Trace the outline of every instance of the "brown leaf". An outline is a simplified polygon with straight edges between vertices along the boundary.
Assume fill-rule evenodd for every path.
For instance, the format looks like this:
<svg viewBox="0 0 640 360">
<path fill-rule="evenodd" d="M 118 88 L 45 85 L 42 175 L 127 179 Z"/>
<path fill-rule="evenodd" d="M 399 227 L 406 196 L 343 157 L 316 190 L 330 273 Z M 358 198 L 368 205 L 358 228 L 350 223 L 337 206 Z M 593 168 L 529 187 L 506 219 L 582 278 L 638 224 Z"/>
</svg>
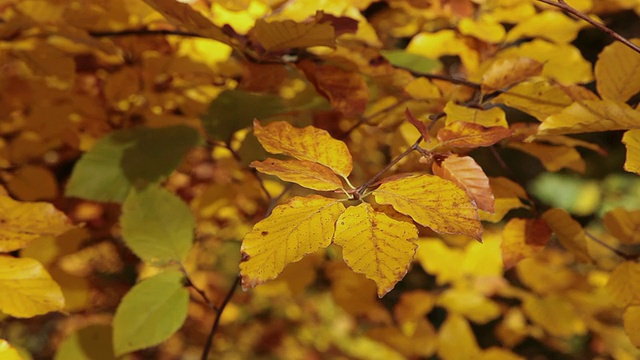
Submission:
<svg viewBox="0 0 640 360">
<path fill-rule="evenodd" d="M 429 133 L 427 128 L 425 124 L 419 120 L 410 112 L 409 108 L 406 108 L 405 112 L 404 112 L 406 120 L 408 121 L 420 132 L 423 137 L 424 142 L 425 141 L 429 140 Z"/>
<path fill-rule="evenodd" d="M 486 127 L 474 123 L 466 122 L 454 122 L 439 130 L 437 136 L 444 146 L 452 147 L 473 148 L 490 146 L 512 135 L 514 131 L 498 126 Z"/>
<path fill-rule="evenodd" d="M 474 159 L 468 156 L 461 156 L 453 155 L 448 157 L 443 162 L 433 164 L 432 169 L 434 174 L 448 180 L 452 181 L 466 192 L 469 197 L 476 202 L 478 209 L 493 213 L 494 211 L 494 196 L 491 189 L 488 178 L 480 166 L 476 163 Z"/>
</svg>

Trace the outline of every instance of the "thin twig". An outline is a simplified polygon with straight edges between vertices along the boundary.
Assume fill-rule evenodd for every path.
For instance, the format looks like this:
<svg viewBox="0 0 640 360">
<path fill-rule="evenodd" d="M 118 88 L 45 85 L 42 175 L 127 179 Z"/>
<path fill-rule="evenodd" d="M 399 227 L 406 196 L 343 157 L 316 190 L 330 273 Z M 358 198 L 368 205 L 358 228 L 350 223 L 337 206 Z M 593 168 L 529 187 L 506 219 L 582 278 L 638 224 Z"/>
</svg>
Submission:
<svg viewBox="0 0 640 360">
<path fill-rule="evenodd" d="M 463 85 L 471 88 L 475 90 L 481 90 L 481 84 L 475 83 L 471 81 L 465 79 L 452 77 L 444 75 L 434 74 L 428 74 L 416 72 L 412 72 L 413 75 L 433 80 L 439 80 L 449 82 L 453 84 L 459 85 Z"/>
<path fill-rule="evenodd" d="M 363 124 L 367 124 L 369 121 L 378 116 L 386 113 L 400 106 L 409 100 L 405 98 L 399 98 L 397 102 L 368 116 L 366 117 L 361 117 L 357 123 L 356 123 L 337 138 L 341 140 L 349 136 L 351 132 L 352 132 Z"/>
<path fill-rule="evenodd" d="M 204 349 L 202 355 L 201 360 L 207 360 L 213 341 L 214 336 L 218 328 L 221 317 L 224 310 L 231 299 L 235 291 L 238 287 L 242 276 L 238 275 L 229 291 L 218 308 L 217 314 L 212 327 L 207 337 Z"/>
<path fill-rule="evenodd" d="M 628 254 L 620 250 L 613 247 L 586 231 L 585 230 L 585 234 L 594 241 L 604 247 L 608 249 L 618 256 L 626 260 L 635 260 L 639 258 L 640 256 L 639 254 Z"/>
<path fill-rule="evenodd" d="M 186 281 L 186 286 L 188 286 L 195 290 L 203 299 L 207 305 L 213 309 L 214 311 L 218 311 L 218 307 L 214 304 L 203 290 L 196 286 L 190 277 L 184 266 L 181 266 L 181 269 Z"/>
<path fill-rule="evenodd" d="M 144 28 L 146 29 L 133 29 L 117 31 L 89 31 L 89 35 L 93 37 L 112 37 L 135 36 L 146 36 L 169 35 L 173 35 L 187 37 L 207 38 L 204 36 L 196 33 L 177 30 L 168 30 L 164 29 L 152 30 Z"/>
<path fill-rule="evenodd" d="M 581 12 L 567 4 L 564 0 L 557 0 L 557 2 L 550 0 L 536 0 L 542 3 L 558 8 L 565 12 L 575 16 L 587 22 L 596 28 L 604 32 L 614 39 L 622 43 L 636 52 L 640 54 L 640 47 L 633 43 L 627 39 L 606 26 L 594 20 L 585 14 Z"/>
</svg>

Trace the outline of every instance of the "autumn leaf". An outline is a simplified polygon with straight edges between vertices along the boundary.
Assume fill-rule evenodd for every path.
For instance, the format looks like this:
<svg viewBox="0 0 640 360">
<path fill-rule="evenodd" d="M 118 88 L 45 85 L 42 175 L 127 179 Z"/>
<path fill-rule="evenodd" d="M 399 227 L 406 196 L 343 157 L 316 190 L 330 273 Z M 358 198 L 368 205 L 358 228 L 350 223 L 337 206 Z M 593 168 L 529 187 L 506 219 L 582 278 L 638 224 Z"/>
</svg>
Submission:
<svg viewBox="0 0 640 360">
<path fill-rule="evenodd" d="M 578 222 L 571 218 L 570 214 L 566 211 L 561 209 L 551 209 L 542 214 L 542 219 L 544 219 L 555 234 L 558 240 L 565 248 L 573 253 L 579 260 L 588 262 L 591 261 L 586 242 L 586 234 Z"/>
<path fill-rule="evenodd" d="M 29 242 L 42 236 L 57 236 L 73 228 L 73 226 L 65 214 L 55 208 L 52 204 L 41 202 L 19 202 L 14 200 L 7 196 L 0 194 L 0 223 L 3 225 L 0 228 L 0 252 L 10 252 L 24 248 Z"/>
<path fill-rule="evenodd" d="M 595 67 L 596 85 L 598 92 L 603 98 L 620 101 L 626 101 L 632 96 L 636 94 L 640 91 L 640 55 L 623 44 L 619 42 L 614 42 L 602 50 L 599 55 Z M 640 44 L 640 38 L 631 40 L 636 44 Z"/>
<path fill-rule="evenodd" d="M 466 319 L 460 315 L 455 313 L 449 313 L 446 319 L 438 331 L 438 354 L 443 360 L 464 359 L 469 359 L 476 358 L 479 354 L 481 350 L 478 345 L 470 325 Z"/>
<path fill-rule="evenodd" d="M 462 268 L 458 265 L 464 263 L 464 252 L 456 248 L 450 248 L 439 239 L 429 238 L 421 238 L 417 241 L 418 247 L 416 258 L 426 272 L 436 277 L 437 284 L 441 285 L 459 280 L 462 276 Z"/>
<path fill-rule="evenodd" d="M 502 93 L 492 100 L 493 103 L 503 104 L 519 110 L 531 115 L 541 121 L 545 120 L 549 116 L 560 112 L 565 108 L 573 103 L 573 99 L 558 85 L 547 80 L 537 79 L 532 79 L 520 83 Z"/>
<path fill-rule="evenodd" d="M 419 120 L 412 114 L 408 108 L 406 108 L 405 113 L 405 118 L 419 131 L 423 138 L 423 140 L 428 141 L 430 137 L 429 132 L 425 124 Z"/>
<path fill-rule="evenodd" d="M 439 164 L 435 162 L 432 167 L 433 174 L 453 182 L 465 191 L 469 197 L 475 202 L 479 210 L 483 210 L 492 213 L 494 212 L 494 196 L 491 189 L 488 178 L 480 166 L 476 163 L 474 159 L 468 156 L 463 156 L 451 155 Z"/>
<path fill-rule="evenodd" d="M 513 218 L 505 225 L 502 235 L 502 250 L 504 266 L 508 269 L 516 265 L 519 261 L 542 251 L 549 240 L 551 236 L 551 230 L 544 220 L 534 219 L 527 219 Z"/>
<path fill-rule="evenodd" d="M 438 131 L 437 136 L 441 142 L 440 146 L 468 148 L 485 147 L 493 145 L 498 142 L 507 138 L 513 134 L 513 131 L 499 126 L 486 127 L 481 125 L 469 122 L 455 122 L 445 126 Z"/>
<path fill-rule="evenodd" d="M 385 182 L 372 193 L 378 203 L 392 205 L 396 211 L 410 216 L 419 224 L 426 226 L 439 233 L 456 234 L 462 234 L 480 240 L 482 232 L 482 226 L 478 218 L 477 208 L 462 189 L 458 188 L 454 183 L 436 176 L 428 175 L 418 175 Z"/>
<path fill-rule="evenodd" d="M 585 25 L 585 23 L 570 18 L 561 12 L 551 11 L 546 11 L 535 15 L 524 21 L 520 22 L 508 32 L 505 41 L 509 42 L 513 42 L 521 38 L 534 37 L 542 37 L 557 43 L 562 43 L 567 44 L 574 40 L 578 33 Z"/>
<path fill-rule="evenodd" d="M 490 177 L 489 182 L 494 198 L 494 212 L 493 214 L 480 210 L 479 213 L 480 219 L 484 221 L 494 222 L 499 222 L 510 210 L 523 207 L 526 207 L 520 199 L 527 199 L 528 197 L 523 188 L 518 184 L 504 177 Z"/>
<path fill-rule="evenodd" d="M 501 315 L 500 307 L 494 302 L 486 297 L 481 293 L 472 289 L 452 288 L 443 292 L 438 298 L 437 305 L 444 307 L 450 312 L 459 314 L 478 324 L 485 324 Z"/>
<path fill-rule="evenodd" d="M 555 336 L 567 338 L 573 336 L 586 333 L 585 323 L 580 317 L 577 311 L 569 301 L 555 294 L 542 297 L 531 295 L 525 298 L 522 305 L 524 313 L 535 323 L 539 325 L 547 332 Z"/>
<path fill-rule="evenodd" d="M 545 119 L 540 126 L 538 133 L 542 135 L 557 134 L 567 134 L 606 131 L 620 130 L 640 128 L 640 112 L 632 108 L 623 102 L 605 99 L 603 100 L 587 100 L 574 102 L 557 115 L 552 115 Z"/>
<path fill-rule="evenodd" d="M 250 166 L 263 173 L 276 176 L 284 181 L 293 182 L 299 185 L 310 189 L 322 191 L 330 191 L 342 188 L 342 183 L 339 177 L 327 167 L 314 162 L 303 160 L 290 160 L 286 161 L 270 158 L 264 161 L 253 161 Z"/>
<path fill-rule="evenodd" d="M 436 332 L 433 326 L 427 319 L 422 317 L 416 320 L 414 326 L 401 328 L 394 326 L 373 327 L 366 331 L 365 335 L 400 352 L 405 358 L 427 358 L 434 355 L 437 347 Z M 390 359 L 383 354 L 380 354 L 382 359 Z"/>
<path fill-rule="evenodd" d="M 380 298 L 390 291 L 406 274 L 417 247 L 412 241 L 416 240 L 418 233 L 417 228 L 413 224 L 392 219 L 385 214 L 374 210 L 369 204 L 363 203 L 357 206 L 347 208 L 338 219 L 333 242 L 343 248 L 343 257 L 348 266 L 354 271 L 365 275 L 376 282 Z"/>
<path fill-rule="evenodd" d="M 402 325 L 408 323 L 417 321 L 432 310 L 435 305 L 436 297 L 430 292 L 423 290 L 415 290 L 404 292 L 400 295 L 400 299 L 394 307 L 394 316 L 397 322 Z"/>
<path fill-rule="evenodd" d="M 332 138 L 327 131 L 310 126 L 301 129 L 293 127 L 290 123 L 283 121 L 272 122 L 264 127 L 256 119 L 254 122 L 254 134 L 265 149 L 267 151 L 274 154 L 284 154 L 303 160 L 314 162 L 329 168 L 342 177 L 346 177 L 351 173 L 353 166 L 352 157 L 345 143 Z"/>
<path fill-rule="evenodd" d="M 635 129 L 627 131 L 623 136 L 622 142 L 626 145 L 627 153 L 626 160 L 624 164 L 624 168 L 626 171 L 633 172 L 640 175 L 640 130 Z"/>
<path fill-rule="evenodd" d="M 0 339 L 0 358 L 1 358 L 5 360 L 23 360 L 23 359 L 18 351 L 13 347 L 12 347 L 10 343 L 3 339 Z"/>
<path fill-rule="evenodd" d="M 633 211 L 629 211 L 623 208 L 617 208 L 607 212 L 603 218 L 603 222 L 607 230 L 615 237 L 624 244 L 640 244 L 640 210 Z"/>
<path fill-rule="evenodd" d="M 623 317 L 624 328 L 626 332 L 634 346 L 640 347 L 640 306 L 628 306 L 625 310 Z"/>
<path fill-rule="evenodd" d="M 640 264 L 632 261 L 624 261 L 617 266 L 610 275 L 609 281 L 606 285 L 607 292 L 615 305 L 622 308 L 631 305 L 636 305 L 640 304 Z"/>
<path fill-rule="evenodd" d="M 586 164 L 579 153 L 575 148 L 566 146 L 559 146 L 536 143 L 528 143 L 510 142 L 507 146 L 524 152 L 537 158 L 548 171 L 556 172 L 564 168 L 570 169 L 580 173 L 584 172 L 586 168 Z"/>
<path fill-rule="evenodd" d="M 331 24 L 326 22 L 320 23 L 313 21 L 306 23 L 299 23 L 292 20 L 276 21 L 268 22 L 262 19 L 258 19 L 251 33 L 267 52 L 272 52 L 294 48 L 301 48 L 315 46 L 320 46 L 335 47 L 335 32 L 334 28 Z"/>
<path fill-rule="evenodd" d="M 64 307 L 65 301 L 61 290 L 41 264 L 35 260 L 28 258 L 16 258 L 9 256 L 0 255 L 0 291 L 3 295 L 0 299 L 0 311 L 9 315 L 20 318 L 32 317 L 54 311 L 61 311 Z"/>
<path fill-rule="evenodd" d="M 489 109 L 480 109 L 459 105 L 452 101 L 448 101 L 444 109 L 446 115 L 446 126 L 458 122 L 469 122 L 489 128 L 496 126 L 507 128 L 509 128 L 504 111 L 498 107 L 493 107 Z"/>
<path fill-rule="evenodd" d="M 75 359 L 81 360 L 98 359 L 114 359 L 112 328 L 110 325 L 90 325 L 75 331 L 65 338 L 60 344 L 56 353 L 54 360 Z"/>
<path fill-rule="evenodd" d="M 243 260 L 240 265 L 243 288 L 250 288 L 276 277 L 282 272 L 287 264 L 298 261 L 305 255 L 326 247 L 331 243 L 335 228 L 335 223 L 344 210 L 344 205 L 338 200 L 314 195 L 306 198 L 296 197 L 285 204 L 277 206 L 269 217 L 257 223 L 243 240 L 242 246 Z"/>
<path fill-rule="evenodd" d="M 497 59 L 486 72 L 482 75 L 482 91 L 488 92 L 506 88 L 517 83 L 534 76 L 540 75 L 543 68 L 543 64 L 528 57 L 517 57 L 513 58 Z"/>
</svg>

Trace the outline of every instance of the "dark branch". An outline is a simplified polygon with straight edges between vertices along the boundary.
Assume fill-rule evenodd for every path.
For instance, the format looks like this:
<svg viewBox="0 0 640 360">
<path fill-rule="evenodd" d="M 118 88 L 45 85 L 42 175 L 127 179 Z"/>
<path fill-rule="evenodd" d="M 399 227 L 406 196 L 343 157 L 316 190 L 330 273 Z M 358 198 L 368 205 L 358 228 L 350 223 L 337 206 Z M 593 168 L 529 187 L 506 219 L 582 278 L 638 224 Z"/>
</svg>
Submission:
<svg viewBox="0 0 640 360">
<path fill-rule="evenodd" d="M 204 349 L 202 355 L 201 360 L 207 360 L 213 341 L 214 336 L 217 331 L 222 314 L 227 305 L 231 299 L 235 291 L 239 285 L 241 279 L 240 275 L 238 275 L 229 291 L 218 308 L 217 314 L 212 327 L 207 337 Z"/>
</svg>

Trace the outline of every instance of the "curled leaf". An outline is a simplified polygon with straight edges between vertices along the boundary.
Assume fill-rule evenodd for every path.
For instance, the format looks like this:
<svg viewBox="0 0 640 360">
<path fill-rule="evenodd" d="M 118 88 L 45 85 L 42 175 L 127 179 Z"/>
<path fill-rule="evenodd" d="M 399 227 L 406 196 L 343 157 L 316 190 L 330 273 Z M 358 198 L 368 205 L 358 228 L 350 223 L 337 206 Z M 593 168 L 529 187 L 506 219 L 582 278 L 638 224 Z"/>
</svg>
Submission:
<svg viewBox="0 0 640 360">
<path fill-rule="evenodd" d="M 310 189 L 322 191 L 329 191 L 342 188 L 342 184 L 340 179 L 335 173 L 325 166 L 310 161 L 300 160 L 292 160 L 286 161 L 270 158 L 263 161 L 253 161 L 250 166 L 263 173 L 276 176 L 285 181 L 297 183 L 297 184 Z"/>
<path fill-rule="evenodd" d="M 465 191 L 470 198 L 476 202 L 478 209 L 493 213 L 494 211 L 494 196 L 488 178 L 480 166 L 476 163 L 474 159 L 468 156 L 463 156 L 451 155 L 439 164 L 434 162 L 432 168 L 434 175 L 436 175 L 453 182 Z"/>
</svg>

